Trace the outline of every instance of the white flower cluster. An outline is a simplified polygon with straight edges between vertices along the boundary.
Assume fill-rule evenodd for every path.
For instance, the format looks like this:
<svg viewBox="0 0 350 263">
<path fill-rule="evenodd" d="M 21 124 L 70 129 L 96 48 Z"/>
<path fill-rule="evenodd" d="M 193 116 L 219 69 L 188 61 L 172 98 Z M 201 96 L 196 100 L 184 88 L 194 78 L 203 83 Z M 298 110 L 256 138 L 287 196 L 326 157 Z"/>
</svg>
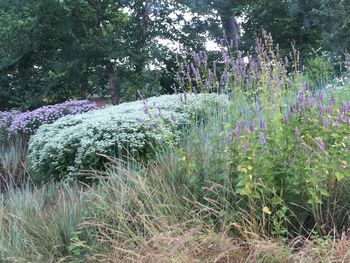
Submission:
<svg viewBox="0 0 350 263">
<path fill-rule="evenodd" d="M 189 124 L 194 117 L 206 112 L 209 108 L 210 103 L 227 105 L 228 101 L 224 95 L 208 94 L 191 95 L 187 94 L 179 94 L 177 95 L 166 95 L 114 106 L 73 116 L 66 116 L 53 123 L 41 126 L 35 135 L 31 137 L 29 144 L 29 169 L 35 181 L 43 181 L 52 177 L 59 179 L 73 172 L 83 169 L 98 168 L 103 164 L 104 159 L 96 154 L 123 155 L 128 153 L 137 158 L 144 158 L 151 154 L 159 147 L 168 147 L 174 145 L 181 137 L 182 128 Z"/>
</svg>

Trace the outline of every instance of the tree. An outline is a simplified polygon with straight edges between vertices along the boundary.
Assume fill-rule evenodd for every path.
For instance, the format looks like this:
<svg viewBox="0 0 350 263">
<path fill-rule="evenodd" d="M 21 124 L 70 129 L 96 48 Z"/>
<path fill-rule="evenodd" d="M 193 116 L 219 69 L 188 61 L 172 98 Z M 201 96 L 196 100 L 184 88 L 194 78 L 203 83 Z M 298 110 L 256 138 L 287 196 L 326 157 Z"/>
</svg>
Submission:
<svg viewBox="0 0 350 263">
<path fill-rule="evenodd" d="M 245 49 L 249 49 L 254 46 L 254 42 L 255 36 L 260 35 L 260 33 L 263 28 L 272 35 L 275 42 L 279 44 L 282 53 L 286 54 L 290 48 L 291 42 L 295 42 L 296 46 L 300 50 L 302 54 L 307 55 L 314 48 L 320 47 L 322 41 L 321 34 L 321 30 L 313 15 L 313 10 L 319 6 L 319 0 L 304 1 L 298 0 L 289 1 L 267 0 L 260 0 L 258 1 L 251 1 L 245 10 L 246 21 L 242 25 L 243 29 L 245 33 L 242 41 Z"/>
<path fill-rule="evenodd" d="M 225 0 L 201 0 L 197 1 L 191 0 L 179 0 L 179 2 L 184 4 L 190 7 L 192 11 L 198 14 L 205 16 L 207 23 L 207 29 L 209 34 L 219 43 L 223 38 L 227 42 L 224 44 L 231 46 L 232 49 L 237 50 L 239 47 L 241 37 L 241 33 L 240 26 L 237 19 L 244 14 L 244 10 L 248 3 L 247 0 L 240 1 L 232 0 L 229 1 Z"/>
<path fill-rule="evenodd" d="M 342 52 L 340 53 L 350 52 L 350 18 L 349 14 L 350 6 L 350 1 L 338 0 L 321 0 L 317 8 L 313 9 L 313 14 L 316 22 L 320 25 L 322 30 L 323 48 L 337 53 Z"/>
<path fill-rule="evenodd" d="M 113 1 L 81 0 L 38 0 L 24 1 L 19 8 L 14 8 L 8 0 L 6 5 L 0 5 L 0 71 L 1 75 L 0 81 L 7 99 L 1 104 L 1 108 L 17 107 L 28 108 L 36 107 L 46 103 L 52 103 L 74 97 L 84 98 L 89 92 L 111 93 L 113 104 L 120 100 L 135 99 L 138 89 L 149 95 L 161 92 L 160 83 L 167 87 L 174 72 L 169 74 L 167 70 L 172 70 L 175 65 L 175 53 L 168 47 L 158 43 L 161 38 L 183 44 L 188 49 L 196 47 L 203 47 L 204 41 L 196 41 L 194 33 L 188 40 L 186 30 L 188 25 L 183 16 L 172 16 L 184 7 L 171 0 L 162 1 L 158 0 L 134 0 L 130 1 L 122 0 Z"/>
<path fill-rule="evenodd" d="M 113 96 L 118 95 L 114 72 L 115 62 L 125 56 L 125 29 L 128 22 L 128 16 L 115 1 L 84 1 L 62 0 L 58 1 L 44 0 L 34 0 L 29 2 L 20 10 L 4 8 L 0 14 L 2 23 L 0 29 L 1 42 L 0 55 L 0 68 L 2 84 L 5 88 L 9 97 L 14 98 L 21 94 L 22 101 L 11 101 L 1 107 L 19 106 L 24 108 L 35 107 L 41 104 L 60 101 L 72 97 L 85 97 L 87 93 L 92 92 L 96 85 L 108 83 L 114 87 Z M 20 45 L 13 45 L 14 41 Z"/>
</svg>

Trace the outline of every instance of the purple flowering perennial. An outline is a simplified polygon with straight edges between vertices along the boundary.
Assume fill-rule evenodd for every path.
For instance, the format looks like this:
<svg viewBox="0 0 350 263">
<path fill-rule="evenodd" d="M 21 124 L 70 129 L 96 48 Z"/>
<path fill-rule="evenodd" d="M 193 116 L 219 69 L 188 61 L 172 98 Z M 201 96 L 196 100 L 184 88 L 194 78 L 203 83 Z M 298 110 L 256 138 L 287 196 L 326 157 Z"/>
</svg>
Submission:
<svg viewBox="0 0 350 263">
<path fill-rule="evenodd" d="M 71 100 L 63 103 L 47 106 L 42 107 L 34 110 L 15 114 L 8 127 L 7 132 L 9 137 L 18 134 L 24 134 L 29 135 L 34 134 L 37 129 L 42 125 L 52 123 L 56 120 L 64 116 L 69 115 L 74 115 L 78 114 L 92 110 L 97 109 L 97 105 L 86 100 Z"/>
<path fill-rule="evenodd" d="M 325 147 L 324 143 L 321 138 L 317 138 L 315 141 L 321 152 L 325 152 Z"/>
<path fill-rule="evenodd" d="M 261 132 L 261 140 L 260 141 L 263 146 L 265 146 L 267 144 L 266 137 L 266 133 L 265 132 Z"/>
</svg>

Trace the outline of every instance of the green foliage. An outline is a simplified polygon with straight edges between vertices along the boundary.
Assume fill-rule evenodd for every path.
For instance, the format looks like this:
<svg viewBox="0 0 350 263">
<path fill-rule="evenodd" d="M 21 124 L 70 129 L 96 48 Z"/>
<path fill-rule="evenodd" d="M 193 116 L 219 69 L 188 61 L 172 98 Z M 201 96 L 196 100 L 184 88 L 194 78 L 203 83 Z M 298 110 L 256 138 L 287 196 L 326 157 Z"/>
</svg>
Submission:
<svg viewBox="0 0 350 263">
<path fill-rule="evenodd" d="M 305 76 L 308 81 L 317 87 L 321 87 L 331 81 L 335 74 L 334 73 L 334 68 L 332 64 L 325 58 L 322 56 L 316 56 L 307 60 L 306 65 L 306 67 Z"/>
</svg>

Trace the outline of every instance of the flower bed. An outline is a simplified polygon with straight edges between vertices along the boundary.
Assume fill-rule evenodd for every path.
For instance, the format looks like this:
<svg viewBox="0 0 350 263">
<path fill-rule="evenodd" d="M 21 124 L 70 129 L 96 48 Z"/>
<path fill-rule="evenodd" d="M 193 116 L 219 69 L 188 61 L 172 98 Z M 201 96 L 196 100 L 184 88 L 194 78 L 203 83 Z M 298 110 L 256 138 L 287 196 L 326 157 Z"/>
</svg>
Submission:
<svg viewBox="0 0 350 263">
<path fill-rule="evenodd" d="M 51 123 L 60 118 L 67 115 L 74 115 L 89 111 L 97 108 L 96 104 L 85 100 L 78 101 L 74 100 L 72 100 L 59 104 L 41 107 L 32 111 L 23 112 L 15 111 L 0 112 L 0 141 L 8 140 L 8 139 L 17 135 L 25 136 L 29 136 L 35 133 L 38 128 L 43 124 Z"/>
</svg>

